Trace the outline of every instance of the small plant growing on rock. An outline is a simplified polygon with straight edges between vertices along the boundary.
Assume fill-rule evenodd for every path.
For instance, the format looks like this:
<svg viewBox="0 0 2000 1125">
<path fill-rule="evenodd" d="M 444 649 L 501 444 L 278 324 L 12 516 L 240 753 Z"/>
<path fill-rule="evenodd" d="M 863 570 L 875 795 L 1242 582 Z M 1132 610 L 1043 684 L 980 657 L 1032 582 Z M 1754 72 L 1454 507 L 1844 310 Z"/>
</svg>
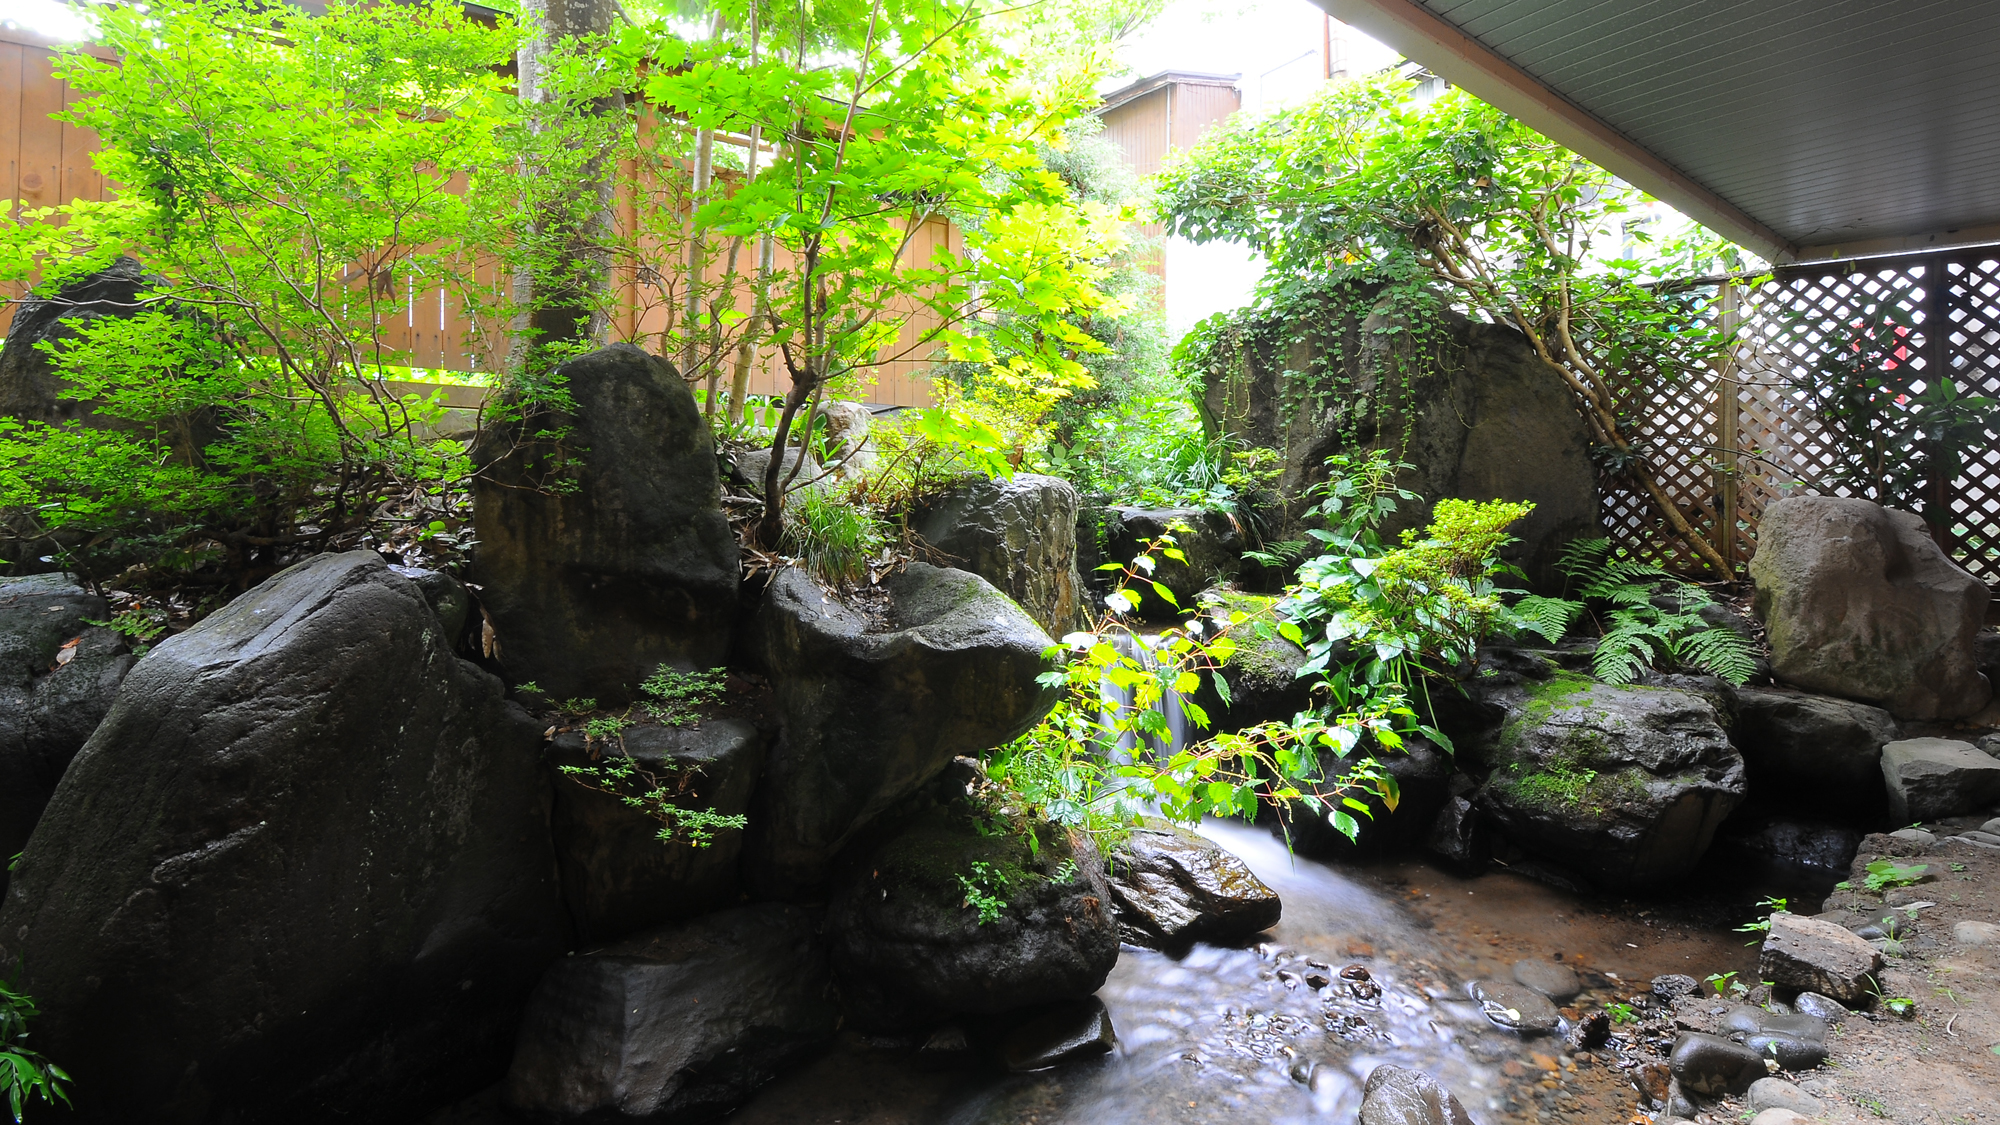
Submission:
<svg viewBox="0 0 2000 1125">
<path fill-rule="evenodd" d="M 1640 1018 L 1633 1008 L 1628 1004 L 1617 1002 L 1606 1003 L 1605 1010 L 1615 1023 L 1640 1023 Z"/>
<path fill-rule="evenodd" d="M 720 701 L 725 689 L 726 669 L 718 667 L 703 671 L 684 671 L 662 664 L 641 683 L 640 690 L 652 698 L 643 705 L 662 724 L 678 727 L 700 722 L 704 711 Z"/>
<path fill-rule="evenodd" d="M 0 1092 L 4 1092 L 12 1119 L 18 1125 L 23 1121 L 26 1106 L 36 1100 L 52 1105 L 60 1102 L 67 1107 L 70 1103 L 66 1088 L 70 1076 L 38 1052 L 26 1046 L 27 1022 L 39 1014 L 34 1001 L 9 980 L 0 979 Z"/>
<path fill-rule="evenodd" d="M 1616 557 L 1609 539 L 1580 540 L 1565 548 L 1557 565 L 1576 585 L 1580 601 L 1527 595 L 1511 608 L 1515 630 L 1536 632 L 1552 642 L 1560 640 L 1572 623 L 1592 606 L 1604 607 L 1603 634 L 1593 655 L 1593 670 L 1599 679 L 1612 684 L 1630 683 L 1661 663 L 1709 672 L 1733 684 L 1743 684 L 1755 671 L 1755 657 L 1749 642 L 1734 630 L 1705 620 L 1699 611 L 1714 603 L 1707 591 L 1644 562 Z"/>
<path fill-rule="evenodd" d="M 870 564 L 881 554 L 888 541 L 875 512 L 865 504 L 826 488 L 804 488 L 793 494 L 784 515 L 783 549 L 797 558 L 816 579 L 827 585 L 851 585 L 867 581 Z"/>
<path fill-rule="evenodd" d="M 740 814 L 722 815 L 712 807 L 703 810 L 685 807 L 676 802 L 689 796 L 699 769 L 687 768 L 675 770 L 676 778 L 665 778 L 642 766 L 628 754 L 619 754 L 593 765 L 567 765 L 559 767 L 561 773 L 585 787 L 615 796 L 624 804 L 660 822 L 657 838 L 664 843 L 700 848 L 709 846 L 721 830 L 740 830 L 747 826 L 747 818 Z"/>
<path fill-rule="evenodd" d="M 1758 907 L 1766 912 L 1765 916 L 1758 920 L 1736 927 L 1736 931 L 1754 934 L 1768 934 L 1772 926 L 1771 914 L 1788 911 L 1789 899 L 1782 897 L 1766 897 L 1759 902 Z M 1757 937 L 1745 944 L 1755 945 L 1762 941 L 1763 937 Z"/>
<path fill-rule="evenodd" d="M 1008 904 L 1005 895 L 1008 882 L 1004 873 L 996 870 L 988 862 L 976 861 L 971 864 L 971 874 L 956 876 L 965 894 L 963 905 L 977 911 L 979 924 L 983 925 L 998 921 Z"/>
<path fill-rule="evenodd" d="M 110 628 L 125 637 L 134 656 L 143 656 L 149 651 L 152 641 L 166 631 L 167 617 L 166 611 L 135 606 L 115 614 L 107 621 L 85 619 L 85 624 Z"/>
<path fill-rule="evenodd" d="M 1922 881 L 1929 871 L 1928 865 L 1900 865 L 1886 857 L 1868 863 L 1863 883 L 1868 891 L 1879 892 L 1891 888 L 1912 885 Z M 1852 881 L 1843 881 L 1835 885 L 1839 889 L 1853 889 Z"/>
</svg>

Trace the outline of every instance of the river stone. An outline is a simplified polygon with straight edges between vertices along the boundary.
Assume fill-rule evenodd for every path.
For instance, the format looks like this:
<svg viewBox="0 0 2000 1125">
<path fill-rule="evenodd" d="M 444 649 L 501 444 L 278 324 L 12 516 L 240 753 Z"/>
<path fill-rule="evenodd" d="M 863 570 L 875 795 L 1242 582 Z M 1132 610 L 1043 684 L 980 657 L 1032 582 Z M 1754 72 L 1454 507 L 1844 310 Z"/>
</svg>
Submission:
<svg viewBox="0 0 2000 1125">
<path fill-rule="evenodd" d="M 308 1123 L 415 1118 L 493 1083 L 504 1073 L 521 1008 L 535 981 L 571 941 L 549 842 L 549 784 L 540 764 L 540 730 L 487 673 L 453 656 L 422 594 L 372 552 L 321 555 L 276 575 L 140 659 L 62 781 L 25 853 L 0 920 L 0 962 L 26 964 L 21 986 L 41 1004 L 32 1042 L 73 1074 L 79 1121 L 278 1121 Z"/>
<path fill-rule="evenodd" d="M 1992 922 L 1975 920 L 1962 920 L 1955 924 L 1953 930 L 1954 940 L 1963 945 L 1981 947 L 2000 945 L 2000 926 Z"/>
<path fill-rule="evenodd" d="M 1559 1004 L 1574 998 L 1582 991 L 1581 981 L 1575 971 L 1567 966 L 1547 961 L 1530 959 L 1518 961 L 1511 968 L 1515 981 L 1544 995 Z"/>
<path fill-rule="evenodd" d="M 1464 797 L 1453 795 L 1447 797 L 1433 820 L 1432 828 L 1425 841 L 1425 846 L 1431 854 L 1444 860 L 1458 874 L 1469 876 L 1481 873 L 1491 864 L 1494 848 L 1492 834 L 1474 805 Z"/>
<path fill-rule="evenodd" d="M 1386 540 L 1430 522 L 1432 504 L 1441 498 L 1533 500 L 1536 509 L 1508 530 L 1518 538 L 1500 551 L 1505 560 L 1523 568 L 1535 589 L 1559 594 L 1565 577 L 1554 567 L 1563 548 L 1574 539 L 1600 535 L 1597 473 L 1589 455 L 1591 440 L 1561 373 L 1540 358 L 1522 334 L 1504 326 L 1475 322 L 1449 309 L 1438 313 L 1441 346 L 1429 354 L 1417 354 L 1418 337 L 1375 288 L 1355 287 L 1336 307 L 1270 333 L 1271 344 L 1247 348 L 1242 365 L 1224 365 L 1206 374 L 1199 405 L 1211 430 L 1247 446 L 1280 451 L 1283 469 L 1276 485 L 1286 508 L 1284 522 L 1266 537 L 1273 540 L 1302 538 L 1313 487 L 1326 482 L 1328 455 L 1382 450 L 1413 466 L 1396 481 L 1424 498 L 1398 508 L 1383 526 Z"/>
<path fill-rule="evenodd" d="M 1121 937 L 1132 944 L 1156 948 L 1177 947 L 1196 940 L 1231 942 L 1276 926 L 1283 910 L 1278 895 L 1254 875 L 1239 858 L 1202 836 L 1162 820 L 1152 819 L 1132 832 L 1111 854 L 1109 881 Z"/>
<path fill-rule="evenodd" d="M 801 907 L 763 904 L 725 911 L 653 931 L 591 953 L 559 960 L 537 985 L 523 1020 L 503 1095 L 507 1106 L 535 1122 L 579 1121 L 673 1123 L 707 1121 L 737 1106 L 762 1084 L 832 1041 L 839 1017 L 825 954 L 817 937 L 818 913 Z"/>
<path fill-rule="evenodd" d="M 1360 1125 L 1472 1125 L 1472 1119 L 1452 1092 L 1439 1081 L 1426 1073 L 1386 1064 L 1375 1066 L 1365 1082 L 1359 1116 Z"/>
<path fill-rule="evenodd" d="M 1085 837 L 1074 837 L 1053 825 L 1038 825 L 1039 851 L 1032 851 L 1021 837 L 1007 833 L 985 834 L 962 807 L 934 809 L 871 849 L 858 847 L 845 861 L 831 892 L 828 931 L 851 1026 L 888 1031 L 924 1026 L 956 1014 L 990 1014 L 1087 997 L 1102 985 L 1119 956 L 1119 938 L 1102 860 Z M 996 917 L 983 922 L 970 890 L 991 896 Z"/>
<path fill-rule="evenodd" d="M 648 724 L 629 727 L 616 745 L 587 747 L 580 731 L 559 734 L 547 754 L 556 769 L 553 833 L 565 898 L 584 941 L 608 940 L 735 903 L 741 894 L 737 871 L 744 832 L 723 828 L 704 846 L 660 841 L 661 822 L 614 795 L 590 788 L 559 770 L 565 766 L 586 767 L 618 753 L 629 756 L 635 766 L 678 793 L 674 803 L 691 809 L 710 809 L 721 815 L 746 815 L 763 764 L 764 742 L 752 723 L 739 719 L 708 719 L 692 730 Z M 654 787 L 636 782 L 626 792 L 637 794 Z"/>
<path fill-rule="evenodd" d="M 555 370 L 574 402 L 573 410 L 543 409 L 516 423 L 488 426 L 472 451 L 481 471 L 473 477 L 479 594 L 499 641 L 498 661 L 511 683 L 535 682 L 550 699 L 589 697 L 609 705 L 632 700 L 640 683 L 663 664 L 690 671 L 722 665 L 729 653 L 740 567 L 738 546 L 720 506 L 717 466 L 711 434 L 686 383 L 669 363 L 622 342 L 563 364 Z M 559 444 L 534 436 L 567 428 Z"/>
<path fill-rule="evenodd" d="M 59 573 L 0 580 L 0 897 L 8 886 L 7 861 L 23 849 L 65 770 L 111 706 L 119 686 L 134 661 L 119 633 L 86 623 L 109 618 L 106 602 Z"/>
<path fill-rule="evenodd" d="M 1818 695 L 1768 689 L 1740 688 L 1735 693 L 1736 720 L 1732 729 L 1733 741 L 1744 759 L 1747 784 L 1764 802 L 1836 816 L 1875 818 L 1884 813 L 1886 799 L 1880 762 L 1882 747 L 1898 738 L 1897 723 L 1887 711 L 1864 703 Z"/>
<path fill-rule="evenodd" d="M 1761 977 L 1774 985 L 1811 991 L 1853 1006 L 1867 997 L 1873 974 L 1882 967 L 1882 955 L 1859 936 L 1832 922 L 1777 911 L 1770 916 L 1771 926 L 1761 950 L 1758 971 Z"/>
<path fill-rule="evenodd" d="M 820 588 L 802 569 L 779 570 L 758 612 L 755 629 L 759 654 L 774 688 L 783 734 L 769 756 L 753 805 L 746 844 L 746 874 L 754 890 L 775 898 L 816 895 L 834 854 L 874 817 L 940 774 L 956 755 L 976 756 L 1031 729 L 1055 702 L 1058 689 L 1038 683 L 1050 639 L 1020 607 L 977 575 L 914 562 L 879 584 L 890 598 L 893 627 L 878 631 L 870 619 Z"/>
<path fill-rule="evenodd" d="M 1552 1034 L 1560 1027 L 1561 1016 L 1554 1003 L 1544 994 L 1530 987 L 1511 981 L 1480 980 L 1472 986 L 1474 999 L 1481 1003 L 1482 1010 L 1489 1020 L 1497 1025 L 1529 1036 Z"/>
<path fill-rule="evenodd" d="M 1986 705 L 1992 689 L 1979 669 L 1974 645 L 1989 602 L 1988 588 L 1945 556 L 1919 517 L 1860 499 L 1794 495 L 1767 505 L 1758 528 L 1758 548 L 1748 568 L 1756 586 L 1755 607 L 1766 626 L 1775 676 L 1797 687 L 1876 703 L 1902 719 L 1954 719 L 1976 713 Z"/>
<path fill-rule="evenodd" d="M 1001 1046 L 1001 1056 L 1010 1072 L 1021 1073 L 1047 1069 L 1073 1060 L 1107 1054 L 1116 1047 L 1116 1037 L 1108 1010 L 1099 998 L 1093 996 L 1061 1005 L 1025 1022 L 1008 1034 Z"/>
<path fill-rule="evenodd" d="M 1470 748 L 1492 771 L 1474 800 L 1510 841 L 1576 870 L 1602 887 L 1620 890 L 1661 884 L 1688 874 L 1707 851 L 1720 824 L 1745 796 L 1743 762 L 1729 743 L 1714 705 L 1703 696 L 1677 689 L 1607 685 L 1565 675 L 1474 690 L 1505 713 L 1502 723 L 1472 739 Z"/>
<path fill-rule="evenodd" d="M 1137 615 L 1150 620 L 1179 620 L 1194 610 L 1201 592 L 1239 573 L 1244 544 L 1233 520 L 1224 512 L 1193 508 L 1162 509 L 1116 506 L 1109 509 L 1111 520 L 1105 538 L 1106 562 L 1128 565 L 1149 543 L 1171 533 L 1184 560 L 1173 560 L 1156 551 L 1152 580 L 1166 586 L 1176 596 L 1173 605 L 1142 586 Z"/>
<path fill-rule="evenodd" d="M 2000 795 L 2000 761 L 1979 752 L 1970 743 L 1940 738 L 1919 738 L 1888 743 L 1882 750 L 1881 771 L 1887 784 L 1890 819 L 1899 824 L 1963 815 L 1985 807 Z"/>
<path fill-rule="evenodd" d="M 1831 1024 L 1840 1022 L 1846 1018 L 1848 1010 L 1845 1006 L 1830 997 L 1811 991 L 1799 992 L 1792 1002 L 1792 1007 L 1798 1014 L 1811 1016 Z"/>
<path fill-rule="evenodd" d="M 1683 974 L 1665 974 L 1652 978 L 1649 984 L 1650 991 L 1662 1000 L 1670 1003 L 1681 996 L 1697 993 L 1700 988 L 1699 982 L 1691 976 Z"/>
<path fill-rule="evenodd" d="M 1082 579 L 1077 566 L 1077 519 L 1080 501 L 1074 486 L 1059 478 L 1025 473 L 1006 479 L 973 478 L 955 486 L 911 515 L 910 529 L 944 557 L 947 564 L 979 575 L 1018 603 L 1050 636 L 1058 638 L 1087 626 Z"/>
<path fill-rule="evenodd" d="M 1752 1083 L 1747 1093 L 1748 1104 L 1752 1111 L 1762 1111 L 1772 1109 L 1784 1109 L 1808 1116 L 1816 1116 L 1824 1112 L 1825 1107 L 1822 1102 L 1790 1082 L 1774 1077 L 1764 1077 Z"/>
<path fill-rule="evenodd" d="M 390 570 L 414 583 L 438 617 L 447 641 L 456 644 L 464 634 L 471 610 L 471 595 L 462 582 L 451 575 L 440 571 L 391 564 Z"/>
<path fill-rule="evenodd" d="M 1746 1046 L 1711 1034 L 1686 1032 L 1678 1037 L 1672 1048 L 1669 1065 L 1674 1078 L 1684 1090 L 1701 1097 L 1717 1097 L 1727 1094 L 1743 1094 L 1756 1079 L 1766 1076 L 1767 1071 L 1761 1054 Z"/>
<path fill-rule="evenodd" d="M 1828 1028 L 1827 1022 L 1810 1014 L 1773 1012 L 1751 1005 L 1737 1005 L 1730 1010 L 1723 1022 L 1723 1029 L 1735 1036 L 1762 1056 L 1775 1060 L 1782 1069 L 1795 1071 L 1812 1069 L 1824 1061 L 1828 1053 L 1825 1042 Z"/>
</svg>

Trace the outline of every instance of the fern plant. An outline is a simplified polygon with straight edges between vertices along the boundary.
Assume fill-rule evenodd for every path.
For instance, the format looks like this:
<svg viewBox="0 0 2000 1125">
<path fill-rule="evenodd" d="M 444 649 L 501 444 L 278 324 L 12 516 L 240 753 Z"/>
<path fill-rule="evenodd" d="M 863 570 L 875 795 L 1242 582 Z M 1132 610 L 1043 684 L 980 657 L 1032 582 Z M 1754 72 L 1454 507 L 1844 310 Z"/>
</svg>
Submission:
<svg viewBox="0 0 2000 1125">
<path fill-rule="evenodd" d="M 1614 555 L 1609 539 L 1578 540 L 1565 548 L 1556 565 L 1576 587 L 1579 600 L 1526 595 L 1509 610 L 1515 632 L 1535 632 L 1552 642 L 1560 640 L 1587 609 L 1602 606 L 1602 634 L 1593 657 L 1593 673 L 1608 684 L 1630 683 L 1657 666 L 1707 671 L 1732 684 L 1742 684 L 1755 672 L 1755 654 L 1749 642 L 1734 630 L 1707 621 L 1699 612 L 1714 601 L 1704 588 L 1673 576 L 1654 565 Z"/>
</svg>

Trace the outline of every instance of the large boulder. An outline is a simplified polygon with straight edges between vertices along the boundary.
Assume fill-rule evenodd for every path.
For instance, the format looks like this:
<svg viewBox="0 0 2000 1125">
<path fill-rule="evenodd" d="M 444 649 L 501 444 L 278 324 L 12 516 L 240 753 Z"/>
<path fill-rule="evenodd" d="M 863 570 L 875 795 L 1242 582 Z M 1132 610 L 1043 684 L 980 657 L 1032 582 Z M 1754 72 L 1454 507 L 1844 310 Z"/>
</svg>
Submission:
<svg viewBox="0 0 2000 1125">
<path fill-rule="evenodd" d="M 1717 828 L 1745 797 L 1744 763 L 1728 742 L 1713 702 L 1701 695 L 1671 688 L 1605 685 L 1567 674 L 1482 690 L 1488 702 L 1504 708 L 1504 722 L 1475 741 L 1474 751 L 1491 773 L 1473 799 L 1511 841 L 1578 870 L 1607 888 L 1641 887 L 1669 881 L 1690 872 L 1711 844 Z"/>
<path fill-rule="evenodd" d="M 2000 797 L 2000 760 L 1983 753 L 1970 743 L 1940 738 L 1918 738 L 1888 743 L 1883 749 L 1880 762 L 1881 774 L 1886 784 L 1891 822 L 1898 825 L 1971 813 L 1984 809 Z"/>
<path fill-rule="evenodd" d="M 1283 911 L 1279 896 L 1252 873 L 1242 860 L 1206 838 L 1162 820 L 1148 820 L 1111 852 L 1109 882 L 1122 939 L 1142 947 L 1173 948 L 1196 940 L 1229 941 L 1248 937 L 1276 925 Z"/>
<path fill-rule="evenodd" d="M 536 1122 L 629 1122 L 659 1125 L 713 1120 L 741 1103 L 759 1086 L 832 1040 L 839 1014 L 823 946 L 818 939 L 819 912 L 791 906 L 764 904 L 730 910 L 650 932 L 594 952 L 558 961 L 536 987 L 522 1024 L 502 1098 L 509 1108 Z"/>
<path fill-rule="evenodd" d="M 769 755 L 750 816 L 746 872 L 755 890 L 780 898 L 814 894 L 834 854 L 870 820 L 941 773 L 956 755 L 976 756 L 1029 730 L 1053 706 L 1056 689 L 1038 683 L 1050 639 L 1020 607 L 975 574 L 914 563 L 880 582 L 889 599 L 886 621 L 849 605 L 794 567 L 775 575 L 756 616 L 756 646 L 775 693 L 783 733 Z"/>
<path fill-rule="evenodd" d="M 991 1014 L 1089 996 L 1102 985 L 1117 959 L 1120 940 L 1103 860 L 1086 838 L 1074 837 L 1054 825 L 1037 825 L 1038 848 L 1014 833 L 985 833 L 960 812 L 937 809 L 845 863 L 832 893 L 828 921 L 833 960 L 852 1023 L 879 1029 L 923 1026 L 955 1013 Z"/>
<path fill-rule="evenodd" d="M 737 869 L 744 832 L 725 828 L 700 847 L 687 839 L 661 840 L 662 821 L 624 800 L 660 788 L 672 793 L 676 806 L 728 816 L 746 814 L 763 765 L 766 744 L 754 725 L 742 719 L 710 719 L 689 730 L 649 723 L 630 727 L 614 744 L 588 743 L 580 731 L 560 734 L 549 749 L 549 760 L 557 769 L 553 831 L 564 894 L 583 941 L 612 939 L 731 904 L 741 895 Z M 563 767 L 591 770 L 613 755 L 628 758 L 635 776 L 621 785 L 599 772 L 582 776 L 562 773 Z"/>
<path fill-rule="evenodd" d="M 1074 486 L 1058 478 L 1031 474 L 1017 474 L 1008 480 L 976 477 L 954 487 L 913 514 L 910 528 L 953 566 L 979 575 L 1018 603 L 1054 638 L 1086 626 L 1083 584 L 1077 565 L 1077 525 L 1079 498 Z"/>
<path fill-rule="evenodd" d="M 1769 930 L 1760 950 L 1758 971 L 1761 978 L 1777 986 L 1820 994 L 1855 1006 L 1866 999 L 1884 960 L 1880 952 L 1860 937 L 1834 922 L 1782 912 L 1771 914 Z"/>
<path fill-rule="evenodd" d="M 1238 573 L 1246 544 L 1229 514 L 1209 509 L 1183 508 L 1164 509 L 1118 506 L 1109 509 L 1109 522 L 1105 530 L 1102 549 L 1105 564 L 1131 565 L 1150 544 L 1170 534 L 1182 559 L 1168 558 L 1162 549 L 1153 553 L 1154 568 L 1148 577 L 1174 593 L 1173 602 L 1158 596 L 1148 585 L 1140 584 L 1139 616 L 1152 620 L 1179 620 L 1195 611 L 1199 594 Z"/>
<path fill-rule="evenodd" d="M 88 624 L 108 617 L 106 602 L 60 574 L 48 574 L 0 582 L 0 895 L 5 893 L 9 878 L 4 863 L 22 850 L 65 770 L 107 711 L 134 659 L 116 631 Z"/>
<path fill-rule="evenodd" d="M 511 683 L 533 682 L 552 698 L 592 697 L 606 704 L 630 700 L 643 679 L 664 663 L 687 671 L 722 665 L 729 651 L 740 569 L 737 544 L 719 504 L 719 482 L 712 438 L 689 389 L 669 363 L 619 343 L 557 367 L 572 404 L 568 409 L 507 407 L 528 416 L 487 428 L 473 450 L 482 471 L 474 478 L 477 578 L 500 645 L 499 661 Z"/>
<path fill-rule="evenodd" d="M 90 400 L 76 398 L 52 364 L 52 357 L 39 346 L 45 342 L 59 346 L 79 338 L 79 329 L 101 320 L 132 317 L 148 308 L 147 293 L 165 287 L 165 278 L 147 274 L 137 260 L 122 256 L 105 269 L 73 279 L 50 294 L 27 297 L 16 309 L 0 351 L 0 416 L 52 423 L 77 422 L 92 426 L 119 425 L 115 419 L 99 419 Z"/>
<path fill-rule="evenodd" d="M 1749 785 L 1762 803 L 1864 818 L 1880 817 L 1886 804 L 1880 762 L 1882 747 L 1897 738 L 1896 720 L 1887 712 L 1866 703 L 1790 691 L 1745 688 L 1736 690 L 1733 740 L 1743 757 Z"/>
<path fill-rule="evenodd" d="M 1284 454 L 1278 488 L 1287 503 L 1284 524 L 1270 538 L 1295 538 L 1313 486 L 1325 482 L 1329 455 L 1381 449 L 1414 466 L 1398 480 L 1425 499 L 1395 512 L 1387 526 L 1391 534 L 1429 523 L 1430 504 L 1441 498 L 1532 500 L 1536 510 L 1509 530 L 1518 538 L 1502 556 L 1525 570 L 1532 585 L 1553 592 L 1563 584 L 1554 563 L 1568 542 L 1600 534 L 1595 470 L 1589 457 L 1590 438 L 1561 373 L 1542 360 L 1519 332 L 1443 310 L 1433 330 L 1413 331 L 1373 289 L 1356 288 L 1326 319 L 1276 327 L 1263 335 L 1278 342 L 1245 355 L 1244 362 L 1206 373 L 1201 406 L 1205 424 L 1222 436 Z"/>
<path fill-rule="evenodd" d="M 1902 719 L 1950 719 L 1974 714 L 1986 705 L 1992 688 L 1979 669 L 1975 642 L 1990 598 L 1986 587 L 1944 555 L 1919 517 L 1859 499 L 1800 495 L 1772 502 L 1761 518 L 1750 573 L 1756 585 L 1755 609 L 1765 623 L 1774 675 L 1800 688 L 1876 703 Z"/>
<path fill-rule="evenodd" d="M 533 984 L 570 941 L 548 835 L 549 796 L 537 729 L 491 676 L 452 655 L 422 594 L 369 551 L 319 556 L 281 573 L 157 648 L 132 668 L 111 710 L 71 765 L 28 845 L 0 916 L 0 962 L 25 966 L 21 986 L 40 1003 L 33 1044 L 74 1074 L 79 1121 L 322 1122 L 414 1118 L 494 1082 L 505 1072 L 515 1024 Z"/>
</svg>

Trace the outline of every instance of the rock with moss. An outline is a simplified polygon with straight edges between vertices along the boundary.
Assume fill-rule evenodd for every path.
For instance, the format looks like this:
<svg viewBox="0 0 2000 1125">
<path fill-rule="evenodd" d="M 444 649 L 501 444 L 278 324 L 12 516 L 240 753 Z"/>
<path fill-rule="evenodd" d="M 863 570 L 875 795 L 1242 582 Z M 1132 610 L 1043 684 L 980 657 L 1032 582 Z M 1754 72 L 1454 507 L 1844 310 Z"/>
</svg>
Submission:
<svg viewBox="0 0 2000 1125">
<path fill-rule="evenodd" d="M 1236 648 L 1218 671 L 1230 695 L 1227 704 L 1212 682 L 1205 682 L 1194 698 L 1211 721 L 1211 732 L 1238 731 L 1266 721 L 1288 721 L 1311 704 L 1312 678 L 1301 679 L 1297 673 L 1307 660 L 1305 650 L 1278 634 L 1277 598 L 1234 591 L 1220 591 L 1213 595 L 1208 617 L 1217 626 L 1227 628 Z M 1240 613 L 1245 620 L 1231 624 L 1231 617 Z"/>
<path fill-rule="evenodd" d="M 1103 860 L 1089 841 L 1049 824 L 1036 825 L 1033 846 L 1016 826 L 981 822 L 972 807 L 963 803 L 929 812 L 877 845 L 847 858 L 833 888 L 828 918 L 832 955 L 851 1024 L 881 1030 L 924 1026 L 954 1014 L 992 1014 L 1089 996 L 1101 986 L 1117 960 L 1120 938 Z"/>
<path fill-rule="evenodd" d="M 1245 544 L 1235 522 L 1225 512 L 1194 508 L 1161 509 L 1119 506 L 1111 508 L 1104 545 L 1107 563 L 1129 564 L 1146 549 L 1146 545 L 1170 534 L 1183 558 L 1174 560 L 1157 551 L 1151 579 L 1173 592 L 1172 602 L 1155 594 L 1150 587 L 1142 587 L 1137 613 L 1150 620 L 1178 620 L 1195 610 L 1197 597 L 1205 590 L 1238 574 Z"/>
<path fill-rule="evenodd" d="M 811 898 L 819 893 L 833 855 L 874 818 L 940 774 L 956 755 L 975 756 L 1027 732 L 1054 705 L 1057 689 L 1039 683 L 1050 638 L 1018 605 L 975 574 L 914 563 L 880 582 L 887 604 L 872 611 L 821 588 L 800 568 L 779 571 L 765 595 L 754 626 L 757 651 L 774 688 L 782 735 L 769 755 L 749 815 L 744 871 L 753 889 L 772 898 Z"/>
<path fill-rule="evenodd" d="M 1668 688 L 1605 685 L 1570 673 L 1493 686 L 1475 684 L 1475 692 L 1504 715 L 1501 722 L 1474 739 L 1469 749 L 1489 772 L 1474 800 L 1512 842 L 1578 870 L 1608 889 L 1623 889 L 1660 884 L 1690 872 L 1708 848 L 1720 823 L 1745 797 L 1744 762 L 1730 744 L 1713 703 L 1697 694 Z"/>
<path fill-rule="evenodd" d="M 974 476 L 912 513 L 911 529 L 957 567 L 978 574 L 1020 604 L 1053 637 L 1086 627 L 1082 582 L 1077 557 L 1078 492 L 1070 483 L 1054 477 L 1022 473 L 1005 480 Z"/>
</svg>

